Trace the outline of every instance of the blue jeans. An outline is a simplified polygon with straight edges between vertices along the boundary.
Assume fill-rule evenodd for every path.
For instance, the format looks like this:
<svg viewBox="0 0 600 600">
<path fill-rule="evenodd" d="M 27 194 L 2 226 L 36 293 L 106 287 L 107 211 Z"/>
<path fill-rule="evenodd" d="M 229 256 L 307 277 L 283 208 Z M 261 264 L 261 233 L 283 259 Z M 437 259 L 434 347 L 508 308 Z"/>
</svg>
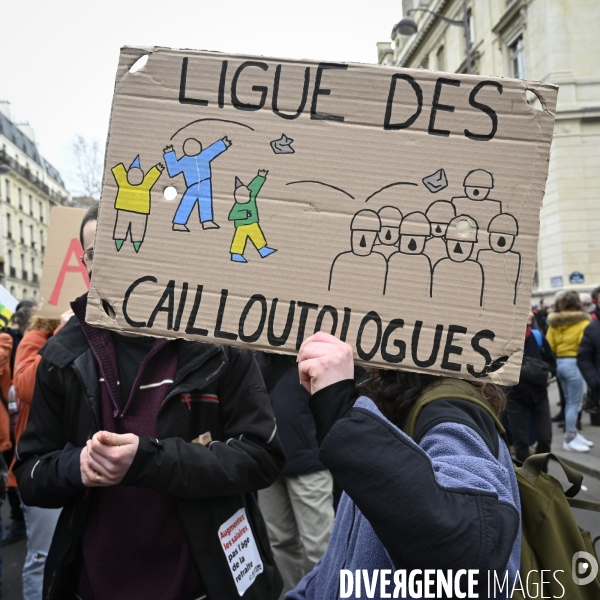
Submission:
<svg viewBox="0 0 600 600">
<path fill-rule="evenodd" d="M 200 222 L 212 221 L 213 217 L 212 204 L 212 190 L 211 179 L 209 178 L 189 186 L 182 198 L 172 223 L 176 224 L 185 225 L 188 221 L 197 202 L 199 203 Z"/>
<path fill-rule="evenodd" d="M 565 437 L 572 439 L 577 432 L 576 425 L 578 414 L 582 407 L 582 403 L 585 390 L 585 382 L 578 368 L 576 358 L 557 358 L 557 376 L 560 382 L 565 399 Z"/>
</svg>

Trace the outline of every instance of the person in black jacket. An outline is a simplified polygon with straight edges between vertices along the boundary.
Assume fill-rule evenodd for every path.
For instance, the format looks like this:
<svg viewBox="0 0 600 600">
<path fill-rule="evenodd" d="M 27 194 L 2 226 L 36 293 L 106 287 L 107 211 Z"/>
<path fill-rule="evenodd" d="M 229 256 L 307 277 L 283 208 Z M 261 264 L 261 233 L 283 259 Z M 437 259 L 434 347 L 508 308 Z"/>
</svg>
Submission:
<svg viewBox="0 0 600 600">
<path fill-rule="evenodd" d="M 259 492 L 259 503 L 266 522 L 272 549 L 284 581 L 284 593 L 294 588 L 310 568 L 314 566 L 326 550 L 334 520 L 333 497 L 333 480 L 330 473 L 319 460 L 314 418 L 309 408 L 310 393 L 299 383 L 296 357 L 258 352 L 256 357 L 270 395 L 286 460 L 285 466 L 281 474 L 271 486 Z"/>
<path fill-rule="evenodd" d="M 577 360 L 577 365 L 586 382 L 588 389 L 588 400 L 586 406 L 586 411 L 600 413 L 600 321 L 593 320 L 585 330 L 578 349 Z"/>
<path fill-rule="evenodd" d="M 552 437 L 552 426 L 549 402 L 547 391 L 547 385 L 536 385 L 525 380 L 522 371 L 519 383 L 511 388 L 506 388 L 507 404 L 506 410 L 509 417 L 516 459 L 523 462 L 529 457 L 529 438 L 528 415 L 532 416 L 536 442 L 536 453 L 543 453 L 550 452 Z M 549 371 L 552 375 L 556 375 L 556 359 L 545 337 L 540 330 L 532 330 L 534 315 L 530 310 L 524 345 L 524 356 L 543 361 L 548 365 Z"/>
<path fill-rule="evenodd" d="M 273 483 L 285 461 L 270 403 L 259 368 L 250 351 L 185 341 L 126 336 L 89 326 L 85 319 L 86 294 L 73 303 L 74 317 L 43 347 L 28 424 L 18 444 L 17 479 L 24 504 L 50 508 L 63 507 L 46 562 L 43 594 L 44 600 L 139 600 L 143 599 L 182 600 L 234 598 L 242 595 L 251 600 L 276 599 L 283 585 L 270 550 L 266 529 L 255 498 L 256 491 Z M 91 271 L 96 220 L 83 221 L 82 236 L 86 264 Z"/>
</svg>

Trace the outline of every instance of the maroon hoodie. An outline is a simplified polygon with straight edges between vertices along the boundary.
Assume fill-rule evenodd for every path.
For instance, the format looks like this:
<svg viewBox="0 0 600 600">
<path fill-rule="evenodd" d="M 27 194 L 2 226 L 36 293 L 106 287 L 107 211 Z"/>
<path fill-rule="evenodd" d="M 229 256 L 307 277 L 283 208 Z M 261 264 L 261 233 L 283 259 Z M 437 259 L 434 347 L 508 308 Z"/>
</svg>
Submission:
<svg viewBox="0 0 600 600">
<path fill-rule="evenodd" d="M 81 551 L 81 569 L 78 586 L 78 595 L 84 600 L 146 600 L 150 597 L 165 600 L 193 600 L 203 596 L 204 588 L 200 575 L 192 560 L 190 550 L 178 518 L 175 498 L 145 488 L 118 486 L 91 489 L 92 508 L 83 536 Z M 111 333 L 105 330 L 92 327 L 85 323 L 85 299 L 81 297 L 74 306 L 74 311 L 88 340 L 99 367 L 103 429 L 112 432 L 157 437 L 157 416 L 177 371 L 176 343 L 163 339 L 155 339 L 150 350 L 139 366 L 129 397 L 121 399 L 117 356 Z"/>
</svg>

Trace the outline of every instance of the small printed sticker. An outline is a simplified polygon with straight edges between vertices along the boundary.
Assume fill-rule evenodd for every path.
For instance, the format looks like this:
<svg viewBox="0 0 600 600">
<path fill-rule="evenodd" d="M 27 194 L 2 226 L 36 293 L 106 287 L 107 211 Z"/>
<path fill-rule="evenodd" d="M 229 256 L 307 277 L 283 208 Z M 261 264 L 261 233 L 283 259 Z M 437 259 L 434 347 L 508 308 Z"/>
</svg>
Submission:
<svg viewBox="0 0 600 600">
<path fill-rule="evenodd" d="M 192 443 L 198 443 L 202 444 L 206 446 L 207 445 L 212 441 L 212 437 L 210 431 L 209 431 L 202 434 L 197 438 L 193 440 L 192 439 Z"/>
<path fill-rule="evenodd" d="M 263 564 L 244 508 L 242 508 L 220 526 L 218 533 L 220 542 L 228 562 L 239 595 L 242 596 L 251 585 L 259 574 L 263 572 Z"/>
</svg>

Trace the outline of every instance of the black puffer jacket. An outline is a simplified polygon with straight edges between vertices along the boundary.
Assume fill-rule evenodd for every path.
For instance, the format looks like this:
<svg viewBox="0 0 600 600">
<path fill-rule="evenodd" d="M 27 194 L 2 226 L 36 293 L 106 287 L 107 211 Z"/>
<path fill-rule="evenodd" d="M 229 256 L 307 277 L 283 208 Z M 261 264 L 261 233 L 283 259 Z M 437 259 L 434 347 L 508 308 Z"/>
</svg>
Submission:
<svg viewBox="0 0 600 600">
<path fill-rule="evenodd" d="M 246 510 L 265 569 L 244 594 L 244 600 L 276 599 L 283 584 L 274 564 L 264 523 L 253 492 L 271 485 L 284 464 L 283 450 L 277 436 L 272 408 L 258 366 L 249 351 L 178 340 L 178 370 L 158 417 L 158 440 L 140 436 L 139 449 L 122 485 L 147 487 L 176 497 L 179 517 L 194 559 L 212 600 L 239 597 L 218 533 L 218 528 L 242 507 Z M 87 440 L 102 427 L 98 367 L 77 319 L 73 319 L 43 348 L 28 425 L 19 442 L 16 472 L 23 501 L 30 506 L 63 507 L 46 564 L 44 587 L 44 600 L 74 600 L 78 569 L 78 554 L 92 496 L 82 484 L 79 468 L 79 455 Z M 191 441 L 207 430 L 211 432 L 214 442 L 208 447 Z M 218 403 L 194 402 L 200 392 L 218 395 Z M 183 398 L 191 399 L 191 411 Z"/>
<path fill-rule="evenodd" d="M 593 320 L 585 330 L 578 349 L 577 360 L 578 367 L 593 395 L 597 398 L 600 394 L 600 321 Z"/>
</svg>

